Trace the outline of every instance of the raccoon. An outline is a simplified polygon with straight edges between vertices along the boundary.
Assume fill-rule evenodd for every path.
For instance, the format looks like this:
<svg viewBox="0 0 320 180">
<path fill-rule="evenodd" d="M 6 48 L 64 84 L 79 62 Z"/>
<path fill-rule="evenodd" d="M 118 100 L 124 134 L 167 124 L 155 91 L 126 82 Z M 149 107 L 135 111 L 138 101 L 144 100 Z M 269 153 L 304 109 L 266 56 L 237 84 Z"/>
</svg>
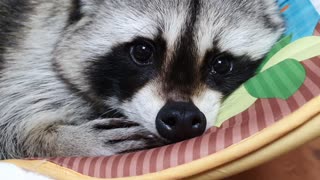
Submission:
<svg viewBox="0 0 320 180">
<path fill-rule="evenodd" d="M 253 76 L 261 60 L 281 35 L 284 28 L 283 21 L 276 4 L 273 0 L 236 0 L 232 1 L 220 0 L 173 0 L 169 1 L 157 0 L 150 1 L 138 0 L 0 0 L 0 155 L 0 159 L 36 157 L 71 156 L 105 156 L 151 148 L 199 136 L 214 124 L 221 101 L 244 82 Z"/>
</svg>

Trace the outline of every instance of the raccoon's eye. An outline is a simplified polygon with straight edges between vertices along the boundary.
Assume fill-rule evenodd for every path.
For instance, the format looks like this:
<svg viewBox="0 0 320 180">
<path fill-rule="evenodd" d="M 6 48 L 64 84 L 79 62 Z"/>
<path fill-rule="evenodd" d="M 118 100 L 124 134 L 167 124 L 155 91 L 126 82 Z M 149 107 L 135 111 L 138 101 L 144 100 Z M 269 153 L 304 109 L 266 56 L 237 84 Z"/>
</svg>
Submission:
<svg viewBox="0 0 320 180">
<path fill-rule="evenodd" d="M 211 73 L 214 74 L 218 74 L 223 75 L 228 73 L 232 71 L 233 69 L 233 64 L 229 59 L 229 58 L 223 56 L 220 56 L 216 57 L 213 61 L 211 65 L 212 65 Z"/>
<path fill-rule="evenodd" d="M 130 54 L 133 61 L 139 65 L 149 65 L 153 63 L 152 59 L 154 51 L 154 48 L 152 44 L 146 41 L 142 42 L 140 42 L 133 45 L 130 49 Z"/>
</svg>

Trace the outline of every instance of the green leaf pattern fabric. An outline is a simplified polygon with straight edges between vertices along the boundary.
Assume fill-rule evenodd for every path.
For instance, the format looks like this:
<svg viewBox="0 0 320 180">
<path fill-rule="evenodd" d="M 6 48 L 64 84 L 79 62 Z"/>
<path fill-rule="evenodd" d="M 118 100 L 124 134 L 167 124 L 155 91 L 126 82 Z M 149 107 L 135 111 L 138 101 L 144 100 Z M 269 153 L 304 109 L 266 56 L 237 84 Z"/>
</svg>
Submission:
<svg viewBox="0 0 320 180">
<path fill-rule="evenodd" d="M 254 97 L 259 98 L 276 98 L 287 99 L 291 96 L 300 88 L 304 81 L 306 77 L 306 72 L 304 68 L 299 61 L 292 59 L 287 59 L 259 74 L 245 83 L 246 90 Z"/>
</svg>

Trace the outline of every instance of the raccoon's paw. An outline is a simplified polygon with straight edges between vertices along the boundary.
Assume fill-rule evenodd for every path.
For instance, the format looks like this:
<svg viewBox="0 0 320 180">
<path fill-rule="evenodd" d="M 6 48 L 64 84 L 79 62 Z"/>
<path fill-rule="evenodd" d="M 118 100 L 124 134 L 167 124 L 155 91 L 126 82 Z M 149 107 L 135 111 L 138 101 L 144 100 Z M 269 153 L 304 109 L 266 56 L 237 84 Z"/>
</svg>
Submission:
<svg viewBox="0 0 320 180">
<path fill-rule="evenodd" d="M 79 126 L 70 126 L 65 128 L 63 134 L 72 138 L 63 138 L 66 139 L 59 143 L 59 147 L 64 147 L 63 149 L 69 152 L 63 152 L 63 155 L 74 156 L 103 156 L 134 151 L 156 147 L 164 144 L 161 140 L 141 126 L 139 124 L 122 119 L 102 119 L 88 122 Z"/>
<path fill-rule="evenodd" d="M 88 124 L 99 141 L 104 143 L 102 144 L 108 148 L 112 149 L 113 153 L 121 153 L 125 152 L 132 151 L 154 147 L 159 145 L 160 141 L 156 138 L 157 137 L 145 129 L 145 128 L 134 122 L 129 121 L 122 119 L 105 119 L 103 120 L 97 120 L 92 122 Z"/>
</svg>

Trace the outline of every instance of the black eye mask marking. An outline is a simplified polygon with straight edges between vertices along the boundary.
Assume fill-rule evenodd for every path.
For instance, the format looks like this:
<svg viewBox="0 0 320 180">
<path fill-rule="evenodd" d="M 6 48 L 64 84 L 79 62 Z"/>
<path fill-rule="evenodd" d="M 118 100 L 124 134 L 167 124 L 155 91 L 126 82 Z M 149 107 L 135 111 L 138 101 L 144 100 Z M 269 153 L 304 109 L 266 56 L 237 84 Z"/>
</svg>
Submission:
<svg viewBox="0 0 320 180">
<path fill-rule="evenodd" d="M 165 41 L 159 36 L 153 41 L 155 46 L 155 51 L 152 58 L 153 58 L 154 63 L 146 66 L 142 66 L 135 63 L 130 54 L 130 48 L 137 42 L 145 41 L 145 38 L 138 38 L 132 42 L 126 43 L 113 47 L 111 51 L 106 54 L 102 56 L 99 56 L 91 60 L 91 64 L 88 68 L 86 73 L 88 77 L 90 84 L 92 90 L 94 94 L 101 98 L 112 97 L 117 97 L 121 101 L 126 100 L 132 98 L 134 94 L 157 75 L 162 65 L 162 61 L 164 57 L 166 46 Z"/>
<path fill-rule="evenodd" d="M 206 82 L 207 85 L 213 89 L 217 90 L 221 92 L 225 95 L 229 94 L 235 90 L 243 83 L 254 75 L 257 68 L 261 62 L 261 60 L 252 60 L 246 56 L 236 57 L 228 53 L 218 53 L 208 52 L 205 57 L 205 62 L 202 67 L 202 81 Z M 217 63 L 218 60 L 221 63 Z M 226 61 L 228 62 L 221 62 Z"/>
</svg>

